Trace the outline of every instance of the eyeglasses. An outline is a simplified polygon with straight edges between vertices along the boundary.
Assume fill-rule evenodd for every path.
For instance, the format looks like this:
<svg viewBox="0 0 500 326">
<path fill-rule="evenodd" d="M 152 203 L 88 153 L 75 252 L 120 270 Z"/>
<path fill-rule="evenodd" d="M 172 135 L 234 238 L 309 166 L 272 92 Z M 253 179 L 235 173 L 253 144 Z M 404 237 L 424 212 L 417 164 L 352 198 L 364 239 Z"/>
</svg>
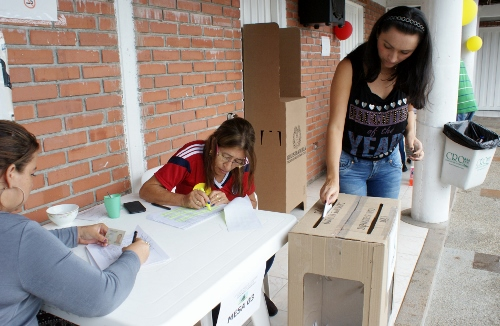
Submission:
<svg viewBox="0 0 500 326">
<path fill-rule="evenodd" d="M 249 163 L 248 158 L 243 159 L 233 158 L 234 157 L 226 153 L 222 153 L 218 151 L 217 150 L 217 155 L 222 158 L 223 162 L 226 163 L 230 163 L 233 165 L 232 166 L 240 168 L 248 164 Z"/>
</svg>

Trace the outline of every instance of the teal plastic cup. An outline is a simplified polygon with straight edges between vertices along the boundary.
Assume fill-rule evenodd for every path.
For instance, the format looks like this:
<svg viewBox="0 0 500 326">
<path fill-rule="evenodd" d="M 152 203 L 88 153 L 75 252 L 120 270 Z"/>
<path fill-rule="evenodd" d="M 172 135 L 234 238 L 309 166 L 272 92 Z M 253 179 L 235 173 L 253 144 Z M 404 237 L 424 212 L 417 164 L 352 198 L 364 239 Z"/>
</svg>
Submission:
<svg viewBox="0 0 500 326">
<path fill-rule="evenodd" d="M 104 204 L 109 217 L 113 219 L 116 218 L 120 217 L 121 203 L 121 195 L 119 194 L 113 194 L 105 196 L 104 197 Z"/>
</svg>

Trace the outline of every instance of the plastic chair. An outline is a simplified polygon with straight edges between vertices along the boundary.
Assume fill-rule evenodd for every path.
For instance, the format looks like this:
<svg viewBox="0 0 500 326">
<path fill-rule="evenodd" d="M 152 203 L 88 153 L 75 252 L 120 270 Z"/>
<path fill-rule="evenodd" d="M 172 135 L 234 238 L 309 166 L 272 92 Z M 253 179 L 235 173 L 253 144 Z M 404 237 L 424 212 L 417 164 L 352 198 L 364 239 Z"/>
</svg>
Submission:
<svg viewBox="0 0 500 326">
<path fill-rule="evenodd" d="M 153 176 L 159 169 L 163 167 L 163 165 L 161 165 L 154 168 L 150 169 L 145 172 L 141 178 L 141 186 Z"/>
</svg>

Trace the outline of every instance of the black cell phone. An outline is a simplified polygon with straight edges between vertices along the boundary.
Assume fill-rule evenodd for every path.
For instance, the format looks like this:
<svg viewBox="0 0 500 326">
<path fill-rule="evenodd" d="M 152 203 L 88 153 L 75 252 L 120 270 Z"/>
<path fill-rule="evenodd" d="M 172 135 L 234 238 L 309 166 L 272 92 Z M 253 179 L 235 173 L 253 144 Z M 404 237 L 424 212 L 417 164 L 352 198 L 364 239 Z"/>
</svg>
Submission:
<svg viewBox="0 0 500 326">
<path fill-rule="evenodd" d="M 133 202 L 128 202 L 123 204 L 123 205 L 127 210 L 130 214 L 145 212 L 146 210 L 146 209 L 142 204 L 141 202 L 137 201 L 131 201 Z"/>
</svg>

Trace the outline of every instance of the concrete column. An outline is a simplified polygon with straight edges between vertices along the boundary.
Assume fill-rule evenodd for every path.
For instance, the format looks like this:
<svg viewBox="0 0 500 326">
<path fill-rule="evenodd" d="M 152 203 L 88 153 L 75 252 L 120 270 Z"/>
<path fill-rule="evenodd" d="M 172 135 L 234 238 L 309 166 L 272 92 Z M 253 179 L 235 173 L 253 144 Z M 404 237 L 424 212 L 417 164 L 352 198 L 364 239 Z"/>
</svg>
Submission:
<svg viewBox="0 0 500 326">
<path fill-rule="evenodd" d="M 470 37 L 478 35 L 478 31 L 479 25 L 478 15 L 476 15 L 473 21 L 462 28 L 462 44 L 461 57 L 464 62 L 466 69 L 472 84 L 474 87 L 475 68 L 476 52 L 472 52 L 467 49 L 466 44 L 467 41 Z M 477 5 L 479 0 L 474 0 Z"/>
<path fill-rule="evenodd" d="M 115 2 L 115 9 L 117 24 L 118 44 L 120 55 L 120 64 L 122 81 L 124 126 L 127 145 L 127 153 L 129 164 L 129 170 L 132 188 L 132 193 L 138 193 L 141 186 L 141 178 L 146 169 L 144 138 L 141 129 L 142 128 L 141 109 L 139 103 L 139 90 L 137 56 L 136 50 L 132 0 L 120 0 Z"/>
<path fill-rule="evenodd" d="M 422 9 L 428 19 L 430 32 L 433 43 L 433 59 L 434 83 L 429 98 L 429 103 L 427 107 L 417 112 L 417 138 L 422 141 L 425 154 L 424 161 L 415 162 L 414 173 L 414 184 L 411 213 L 411 217 L 417 221 L 429 223 L 440 223 L 448 220 L 449 214 L 450 190 L 452 186 L 441 183 L 440 178 L 444 150 L 445 136 L 442 132 L 444 124 L 451 121 L 455 121 L 457 106 L 459 66 L 461 47 L 462 15 L 463 0 L 423 0 Z"/>
</svg>

